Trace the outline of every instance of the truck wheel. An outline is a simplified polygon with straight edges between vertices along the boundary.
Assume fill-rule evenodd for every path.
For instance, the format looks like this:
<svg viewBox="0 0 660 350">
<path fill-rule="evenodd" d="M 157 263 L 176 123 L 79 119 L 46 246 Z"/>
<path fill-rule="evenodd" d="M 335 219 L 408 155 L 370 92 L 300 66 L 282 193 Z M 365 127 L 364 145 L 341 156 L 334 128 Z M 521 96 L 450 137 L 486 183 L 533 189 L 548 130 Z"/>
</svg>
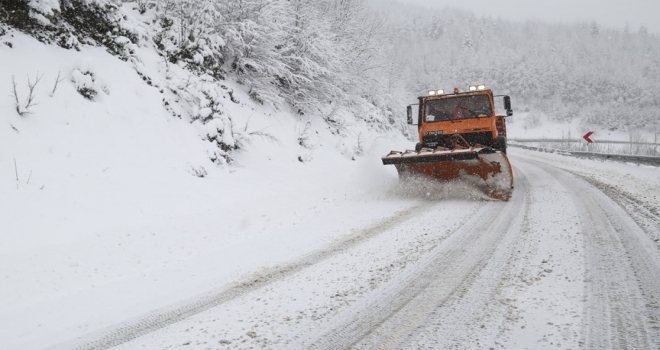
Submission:
<svg viewBox="0 0 660 350">
<path fill-rule="evenodd" d="M 420 152 L 422 148 L 422 144 L 421 143 L 417 143 L 415 146 L 415 150 L 416 152 Z"/>
<path fill-rule="evenodd" d="M 502 136 L 500 136 L 498 137 L 497 148 L 499 149 L 504 153 L 506 154 L 507 152 L 507 141 L 506 137 Z"/>
</svg>

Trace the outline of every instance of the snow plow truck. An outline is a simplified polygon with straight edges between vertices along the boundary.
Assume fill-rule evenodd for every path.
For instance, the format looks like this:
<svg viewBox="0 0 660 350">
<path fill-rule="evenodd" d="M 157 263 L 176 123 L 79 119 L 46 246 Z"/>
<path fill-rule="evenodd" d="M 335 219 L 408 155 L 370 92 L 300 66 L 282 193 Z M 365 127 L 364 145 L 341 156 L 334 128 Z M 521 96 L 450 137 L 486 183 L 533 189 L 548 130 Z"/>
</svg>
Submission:
<svg viewBox="0 0 660 350">
<path fill-rule="evenodd" d="M 513 191 L 513 172 L 506 154 L 507 144 L 505 117 L 513 115 L 510 98 L 506 95 L 494 96 L 492 91 L 484 85 L 472 85 L 463 93 L 457 88 L 446 94 L 444 90 L 432 90 L 425 96 L 419 97 L 417 120 L 419 142 L 416 145 L 415 150 L 393 151 L 382 158 L 383 165 L 395 165 L 402 182 L 411 177 L 426 177 L 445 182 L 460 181 L 468 182 L 482 189 L 484 193 L 494 199 L 508 201 Z M 495 109 L 495 97 L 502 97 L 506 116 L 497 115 Z M 414 125 L 413 104 L 407 107 L 408 124 Z"/>
</svg>

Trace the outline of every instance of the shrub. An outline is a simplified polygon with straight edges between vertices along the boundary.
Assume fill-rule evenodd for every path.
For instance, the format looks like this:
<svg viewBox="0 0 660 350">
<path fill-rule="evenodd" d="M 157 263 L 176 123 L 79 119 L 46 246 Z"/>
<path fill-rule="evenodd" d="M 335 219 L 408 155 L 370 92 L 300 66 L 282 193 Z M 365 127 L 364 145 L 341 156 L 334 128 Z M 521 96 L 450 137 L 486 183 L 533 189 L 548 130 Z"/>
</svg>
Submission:
<svg viewBox="0 0 660 350">
<path fill-rule="evenodd" d="M 83 88 L 78 88 L 77 91 L 85 98 L 93 101 L 98 92 L 92 88 L 82 87 Z"/>
</svg>

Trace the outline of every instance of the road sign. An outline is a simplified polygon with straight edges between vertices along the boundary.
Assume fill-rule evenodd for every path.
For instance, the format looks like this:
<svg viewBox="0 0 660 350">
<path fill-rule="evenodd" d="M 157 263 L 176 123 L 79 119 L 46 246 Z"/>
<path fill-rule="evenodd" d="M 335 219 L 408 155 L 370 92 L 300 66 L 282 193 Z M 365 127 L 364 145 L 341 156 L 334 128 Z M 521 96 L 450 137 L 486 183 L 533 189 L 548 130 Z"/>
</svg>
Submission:
<svg viewBox="0 0 660 350">
<path fill-rule="evenodd" d="M 589 143 L 594 143 L 592 142 L 594 141 L 589 138 L 595 133 L 592 131 L 590 131 L 582 137 Z"/>
</svg>

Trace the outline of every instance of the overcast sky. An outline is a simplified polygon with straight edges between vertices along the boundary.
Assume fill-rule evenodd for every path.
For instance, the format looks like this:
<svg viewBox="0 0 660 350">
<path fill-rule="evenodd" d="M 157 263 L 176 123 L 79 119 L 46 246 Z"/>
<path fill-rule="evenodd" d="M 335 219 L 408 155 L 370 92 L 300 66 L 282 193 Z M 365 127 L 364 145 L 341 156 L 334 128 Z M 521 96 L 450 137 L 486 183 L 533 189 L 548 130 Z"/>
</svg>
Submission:
<svg viewBox="0 0 660 350">
<path fill-rule="evenodd" d="M 408 3 L 442 8 L 448 6 L 473 11 L 478 15 L 515 20 L 523 20 L 540 19 L 553 22 L 595 21 L 605 26 L 621 29 L 628 23 L 631 31 L 637 31 L 641 25 L 646 25 L 650 32 L 660 34 L 660 0 L 525 0 L 396 0 L 402 3 Z"/>
</svg>

